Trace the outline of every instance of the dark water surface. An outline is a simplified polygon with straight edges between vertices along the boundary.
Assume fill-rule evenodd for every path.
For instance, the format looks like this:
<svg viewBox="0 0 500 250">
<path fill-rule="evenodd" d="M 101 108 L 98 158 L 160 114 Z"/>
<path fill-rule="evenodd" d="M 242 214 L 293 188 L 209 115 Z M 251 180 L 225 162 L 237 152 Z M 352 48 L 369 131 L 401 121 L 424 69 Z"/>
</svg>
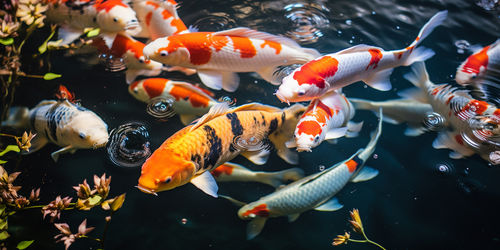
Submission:
<svg viewBox="0 0 500 250">
<path fill-rule="evenodd" d="M 389 249 L 500 249 L 500 182 L 500 167 L 492 168 L 478 156 L 457 160 L 448 158 L 449 150 L 434 150 L 431 145 L 437 134 L 433 131 L 417 137 L 404 137 L 405 124 L 397 126 L 384 123 L 382 136 L 375 152 L 377 156 L 366 164 L 380 170 L 380 174 L 371 181 L 347 185 L 337 196 L 345 208 L 334 212 L 307 211 L 296 221 L 290 224 L 285 217 L 269 219 L 262 233 L 252 241 L 246 241 L 246 223 L 237 217 L 237 207 L 223 199 L 214 199 L 189 184 L 155 196 L 144 194 L 135 188 L 141 168 L 121 169 L 111 164 L 104 149 L 79 151 L 61 157 L 55 164 L 48 155 L 58 148 L 52 144 L 24 159 L 20 168 L 23 172 L 20 178 L 25 190 L 42 185 L 42 201 L 49 202 L 58 194 L 74 196 L 73 187 L 85 179 L 91 181 L 93 174 L 112 175 L 111 196 L 127 192 L 125 206 L 114 215 L 106 243 L 107 249 L 332 249 L 332 238 L 350 228 L 347 219 L 352 208 L 359 208 L 368 237 Z M 179 15 L 188 26 L 195 24 L 202 30 L 216 30 L 244 26 L 272 33 L 292 36 L 310 42 L 303 42 L 304 46 L 316 48 L 323 53 L 331 53 L 359 43 L 378 46 L 388 50 L 404 48 L 412 42 L 425 22 L 439 10 L 449 10 L 448 19 L 423 42 L 424 46 L 432 48 L 437 54 L 426 63 L 431 78 L 435 83 L 452 82 L 457 67 L 470 53 L 459 54 L 454 44 L 458 40 L 466 40 L 472 44 L 489 45 L 500 36 L 500 15 L 498 11 L 488 11 L 476 6 L 473 0 L 441 1 L 340 0 L 336 1 L 202 1 L 180 1 Z M 60 81 L 28 83 L 19 88 L 16 104 L 32 107 L 42 99 L 50 99 L 58 84 L 63 83 L 81 99 L 83 105 L 100 115 L 111 129 L 130 121 L 141 121 L 149 127 L 152 149 L 156 149 L 163 141 L 182 127 L 177 116 L 166 122 L 157 121 L 145 112 L 146 105 L 137 101 L 128 94 L 123 72 L 109 73 L 100 66 L 89 66 L 73 58 L 66 58 L 56 52 L 52 57 L 53 71 L 64 74 Z M 366 122 L 358 138 L 341 138 L 336 146 L 325 142 L 311 153 L 300 153 L 300 166 L 308 174 L 318 172 L 321 164 L 327 167 L 347 158 L 367 143 L 377 121 L 371 112 L 358 111 L 353 120 Z M 47 220 L 43 221 L 38 211 L 19 214 L 11 220 L 9 229 L 21 239 L 36 239 L 33 249 L 63 249 L 62 243 L 55 244 L 50 239 L 59 232 Z M 235 93 L 216 92 L 217 96 L 227 95 L 236 98 L 239 105 L 252 101 L 284 107 L 272 94 L 277 88 L 249 74 L 240 74 L 241 86 Z M 376 91 L 359 82 L 343 89 L 346 96 L 378 100 L 397 98 L 397 91 L 412 85 L 401 77 L 409 67 L 396 68 L 391 78 L 394 89 L 387 92 Z M 251 183 L 220 183 L 219 193 L 230 195 L 240 200 L 253 201 L 273 191 L 270 187 Z M 105 212 L 66 211 L 60 221 L 69 223 L 74 231 L 85 217 L 88 225 L 98 227 L 89 235 L 99 235 L 103 229 Z M 312 30 L 306 38 L 293 32 L 299 15 L 296 3 L 309 4 L 306 8 L 317 14 L 309 21 L 321 28 Z M 255 170 L 279 170 L 291 167 L 273 153 L 265 166 L 255 166 L 241 156 L 233 161 Z M 97 249 L 96 245 L 83 239 L 73 244 L 70 249 Z M 175 73 L 163 73 L 163 77 L 199 82 L 196 76 L 188 77 Z M 370 245 L 350 243 L 338 249 L 376 249 Z M 450 166 L 450 173 L 440 174 L 438 165 Z"/>
</svg>

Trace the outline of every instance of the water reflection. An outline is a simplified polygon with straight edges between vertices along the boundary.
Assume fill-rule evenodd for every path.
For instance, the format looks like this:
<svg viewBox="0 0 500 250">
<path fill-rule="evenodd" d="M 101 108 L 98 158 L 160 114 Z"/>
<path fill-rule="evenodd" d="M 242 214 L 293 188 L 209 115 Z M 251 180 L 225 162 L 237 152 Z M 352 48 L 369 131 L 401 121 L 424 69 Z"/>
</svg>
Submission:
<svg viewBox="0 0 500 250">
<path fill-rule="evenodd" d="M 222 12 L 218 12 L 216 13 L 211 13 L 208 15 L 195 21 L 192 26 L 200 31 L 218 31 L 230 29 L 236 27 L 236 21 L 229 16 L 229 14 Z"/>
<path fill-rule="evenodd" d="M 301 43 L 313 43 L 323 36 L 321 29 L 329 27 L 329 21 L 327 17 L 328 10 L 325 6 L 312 3 L 293 3 L 295 4 L 290 4 L 284 7 L 286 19 L 290 22 L 286 35 Z"/>
</svg>

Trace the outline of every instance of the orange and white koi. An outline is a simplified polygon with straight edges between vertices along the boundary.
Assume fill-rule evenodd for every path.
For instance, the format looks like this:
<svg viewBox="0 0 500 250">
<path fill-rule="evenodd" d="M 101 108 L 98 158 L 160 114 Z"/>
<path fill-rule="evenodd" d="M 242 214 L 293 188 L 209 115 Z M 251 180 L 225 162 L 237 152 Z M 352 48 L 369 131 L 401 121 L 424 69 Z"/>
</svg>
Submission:
<svg viewBox="0 0 500 250">
<path fill-rule="evenodd" d="M 142 29 L 140 33 L 133 36 L 148 38 L 154 40 L 161 37 L 171 36 L 172 35 L 189 32 L 185 24 L 179 17 L 176 10 L 178 4 L 173 0 L 164 1 L 162 0 L 132 0 L 132 7 L 135 11 Z"/>
<path fill-rule="evenodd" d="M 196 32 L 173 35 L 169 37 L 160 38 L 146 45 L 144 52 L 145 56 L 168 65 L 173 65 L 196 69 L 201 81 L 207 86 L 214 89 L 223 89 L 230 92 L 235 91 L 239 84 L 239 78 L 236 72 L 256 72 L 264 79 L 274 84 L 279 84 L 273 75 L 279 66 L 295 64 L 303 64 L 319 56 L 319 54 L 315 49 L 303 48 L 291 39 L 245 28 L 235 28 L 229 30 L 214 32 Z"/>
<path fill-rule="evenodd" d="M 137 187 L 144 192 L 154 194 L 158 192 L 172 189 L 190 182 L 209 195 L 216 197 L 218 188 L 210 171 L 240 154 L 257 164 L 265 164 L 270 153 L 268 141 L 272 143 L 277 150 L 278 155 L 290 164 L 298 164 L 298 154 L 286 148 L 285 143 L 291 136 L 299 118 L 306 108 L 302 105 L 298 104 L 282 110 L 278 108 L 257 103 L 252 103 L 229 109 L 227 102 L 212 106 L 210 111 L 195 123 L 182 129 L 165 141 L 143 164 Z"/>
<path fill-rule="evenodd" d="M 343 136 L 352 137 L 356 136 L 362 126 L 362 123 L 355 123 L 349 122 L 355 114 L 355 109 L 347 98 L 343 95 L 335 91 L 330 91 L 319 98 L 311 101 L 306 111 L 302 116 L 298 123 L 294 133 L 294 140 L 287 144 L 288 147 L 296 147 L 298 151 L 311 151 L 311 149 L 318 146 L 323 140 L 333 140 Z"/>
<path fill-rule="evenodd" d="M 432 50 L 417 46 L 438 26 L 447 18 L 447 11 L 441 11 L 436 14 L 423 26 L 414 42 L 404 49 L 391 51 L 385 51 L 381 48 L 362 44 L 351 47 L 336 53 L 328 54 L 313 60 L 296 69 L 290 74 L 284 78 L 281 85 L 275 95 L 283 102 L 295 102 L 311 100 L 320 96 L 329 91 L 341 88 L 358 81 L 363 81 L 368 85 L 379 90 L 386 91 L 391 89 L 391 84 L 389 78 L 394 68 L 400 66 L 406 66 L 418 61 L 423 61 L 433 56 L 434 52 Z"/>
<path fill-rule="evenodd" d="M 158 97 L 162 97 L 166 99 L 171 99 L 175 100 L 172 105 L 173 111 L 180 116 L 182 123 L 186 125 L 198 117 L 208 112 L 211 107 L 219 102 L 212 98 L 213 94 L 207 90 L 195 86 L 186 82 L 174 81 L 163 78 L 149 78 L 133 82 L 129 87 L 129 93 L 137 99 L 147 103 L 152 99 Z"/>
<path fill-rule="evenodd" d="M 48 21 L 62 25 L 58 31 L 59 37 L 63 39 L 62 44 L 67 44 L 73 41 L 83 34 L 84 28 L 99 28 L 101 35 L 110 48 L 116 33 L 122 31 L 139 29 L 139 24 L 134 12 L 129 5 L 119 0 L 45 0 L 50 5 L 46 13 Z"/>
<path fill-rule="evenodd" d="M 417 91 L 406 91 L 409 97 L 419 98 L 423 101 L 431 104 L 433 111 L 439 113 L 442 117 L 446 119 L 445 125 L 451 133 L 441 132 L 433 143 L 433 148 L 446 148 L 455 149 L 459 147 L 455 144 L 466 145 L 468 144 L 469 150 L 463 150 L 451 152 L 450 157 L 455 159 L 474 154 L 476 148 L 474 140 L 484 143 L 489 143 L 493 139 L 500 137 L 500 109 L 484 101 L 473 99 L 466 91 L 457 89 L 447 84 L 441 84 L 437 85 L 431 82 L 427 73 L 424 63 L 418 63 L 412 66 L 413 71 L 404 77 L 420 89 Z M 423 92 L 424 96 L 418 96 Z M 447 135 L 453 135 L 452 137 Z"/>
<path fill-rule="evenodd" d="M 122 32 L 116 35 L 111 47 L 107 46 L 101 37 L 95 38 L 91 44 L 98 49 L 101 54 L 111 55 L 112 57 L 119 58 L 123 58 L 125 64 L 127 68 L 126 73 L 126 81 L 130 84 L 138 75 L 153 76 L 159 75 L 164 68 L 162 64 L 158 62 L 147 59 L 143 53 L 143 49 L 146 45 L 141 42 L 134 39 L 130 36 Z"/>
<path fill-rule="evenodd" d="M 227 162 L 212 170 L 211 173 L 217 182 L 230 182 L 234 181 L 245 182 L 258 182 L 273 186 L 277 188 L 287 182 L 296 181 L 302 178 L 304 174 L 303 170 L 299 168 L 293 168 L 280 171 L 272 172 L 256 171 L 252 171 L 238 164 Z"/>
<path fill-rule="evenodd" d="M 478 78 L 484 77 L 485 72 L 488 70 L 493 70 L 500 71 L 499 67 L 500 63 L 500 38 L 494 42 L 494 43 L 483 48 L 478 51 L 470 56 L 458 67 L 455 78 L 456 82 L 461 85 L 465 85 L 472 84 L 473 81 Z"/>
<path fill-rule="evenodd" d="M 363 166 L 373 153 L 378 140 L 381 134 L 382 121 L 380 120 L 378 126 L 366 148 L 358 150 L 356 153 L 346 160 L 338 163 L 318 173 L 307 176 L 299 180 L 285 186 L 266 196 L 262 197 L 258 200 L 242 206 L 238 212 L 239 218 L 250 221 L 247 227 L 247 239 L 251 239 L 257 236 L 262 230 L 268 218 L 284 216 L 288 216 L 290 222 L 295 221 L 301 213 L 313 209 L 320 211 L 335 211 L 343 207 L 334 196 L 349 182 L 357 182 L 369 180 L 378 175 L 378 170 Z M 234 200 L 230 198 L 230 200 L 238 204 L 242 203 Z"/>
</svg>

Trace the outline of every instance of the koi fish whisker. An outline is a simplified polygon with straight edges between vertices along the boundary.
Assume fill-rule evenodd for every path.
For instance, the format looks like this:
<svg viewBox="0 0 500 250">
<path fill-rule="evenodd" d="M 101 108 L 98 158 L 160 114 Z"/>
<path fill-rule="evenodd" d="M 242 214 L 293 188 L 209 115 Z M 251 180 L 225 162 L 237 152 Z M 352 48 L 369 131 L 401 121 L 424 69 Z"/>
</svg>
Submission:
<svg viewBox="0 0 500 250">
<path fill-rule="evenodd" d="M 152 194 L 156 196 L 158 196 L 158 195 L 157 193 L 153 191 L 140 186 L 134 186 L 143 192 L 150 194 Z"/>
</svg>

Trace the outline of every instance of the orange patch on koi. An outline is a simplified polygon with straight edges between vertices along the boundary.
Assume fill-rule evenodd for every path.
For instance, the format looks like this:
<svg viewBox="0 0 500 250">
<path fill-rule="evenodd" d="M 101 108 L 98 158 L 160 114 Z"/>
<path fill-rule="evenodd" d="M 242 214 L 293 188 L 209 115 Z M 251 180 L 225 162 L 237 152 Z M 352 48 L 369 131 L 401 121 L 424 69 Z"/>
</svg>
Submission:
<svg viewBox="0 0 500 250">
<path fill-rule="evenodd" d="M 353 173 L 356 169 L 358 165 L 359 164 L 355 161 L 351 159 L 352 160 L 347 161 L 345 164 L 347 167 L 350 173 Z"/>
<path fill-rule="evenodd" d="M 160 7 L 159 4 L 156 3 L 151 1 L 147 1 L 146 4 L 146 5 L 150 5 L 154 7 L 155 10 Z"/>
<path fill-rule="evenodd" d="M 266 45 L 270 47 L 271 48 L 275 49 L 275 54 L 279 54 L 282 48 L 281 44 L 280 44 L 276 42 L 265 40 L 263 44 L 261 44 L 261 48 L 264 48 Z"/>
<path fill-rule="evenodd" d="M 187 27 L 186 26 L 181 19 L 175 19 L 171 21 L 171 25 L 177 28 L 177 31 L 173 34 L 178 34 L 180 32 L 187 30 Z"/>
<path fill-rule="evenodd" d="M 218 177 L 223 174 L 230 175 L 231 175 L 234 169 L 225 165 L 222 165 L 211 171 L 211 174 L 216 177 Z"/>
<path fill-rule="evenodd" d="M 250 210 L 245 211 L 242 215 L 246 217 L 252 214 L 262 217 L 268 217 L 269 215 L 269 211 L 266 204 L 263 204 L 259 205 Z"/>
<path fill-rule="evenodd" d="M 150 12 L 146 15 L 145 19 L 146 25 L 149 26 L 152 18 L 152 14 L 154 13 Z"/>
<path fill-rule="evenodd" d="M 310 135 L 317 135 L 321 134 L 322 130 L 322 129 L 318 122 L 316 121 L 311 121 L 308 120 L 300 122 L 297 126 L 297 131 L 298 135 L 301 135 L 303 133 Z"/>
<path fill-rule="evenodd" d="M 370 53 L 371 57 L 370 61 L 366 68 L 367 71 L 371 65 L 373 65 L 373 69 L 377 68 L 379 62 L 382 58 L 383 55 L 382 54 L 380 50 L 376 49 L 370 49 L 368 52 Z"/>
<path fill-rule="evenodd" d="M 189 101 L 193 107 L 207 107 L 209 104 L 209 99 L 204 96 L 195 93 L 190 90 L 180 87 L 174 85 L 170 91 L 170 93 L 177 101 L 181 99 L 188 100 L 190 100 Z"/>
<path fill-rule="evenodd" d="M 469 57 L 466 62 L 462 69 L 462 72 L 469 73 L 474 73 L 478 74 L 482 65 L 485 69 L 488 65 L 488 57 L 487 52 L 490 46 L 486 46 L 479 52 L 470 56 Z"/>
<path fill-rule="evenodd" d="M 117 6 L 121 6 L 127 8 L 129 8 L 129 6 L 125 4 L 120 0 L 97 0 L 94 6 L 98 12 L 104 10 L 107 12 L 108 12 L 113 8 Z"/>
<path fill-rule="evenodd" d="M 254 46 L 249 38 L 243 37 L 230 37 L 233 43 L 234 51 L 235 51 L 239 50 L 241 59 L 242 58 L 251 58 L 255 56 L 257 52 Z"/>
<path fill-rule="evenodd" d="M 337 72 L 338 68 L 338 60 L 332 57 L 328 56 L 324 56 L 316 60 L 313 60 L 309 62 L 302 66 L 299 70 L 294 73 L 293 78 L 297 81 L 299 85 L 306 84 L 310 84 L 315 85 L 319 88 L 325 88 L 325 78 L 333 76 Z"/>
<path fill-rule="evenodd" d="M 153 98 L 161 95 L 168 81 L 168 80 L 160 78 L 151 78 L 143 81 L 143 85 L 142 85 L 145 90 L 150 98 Z"/>
</svg>

